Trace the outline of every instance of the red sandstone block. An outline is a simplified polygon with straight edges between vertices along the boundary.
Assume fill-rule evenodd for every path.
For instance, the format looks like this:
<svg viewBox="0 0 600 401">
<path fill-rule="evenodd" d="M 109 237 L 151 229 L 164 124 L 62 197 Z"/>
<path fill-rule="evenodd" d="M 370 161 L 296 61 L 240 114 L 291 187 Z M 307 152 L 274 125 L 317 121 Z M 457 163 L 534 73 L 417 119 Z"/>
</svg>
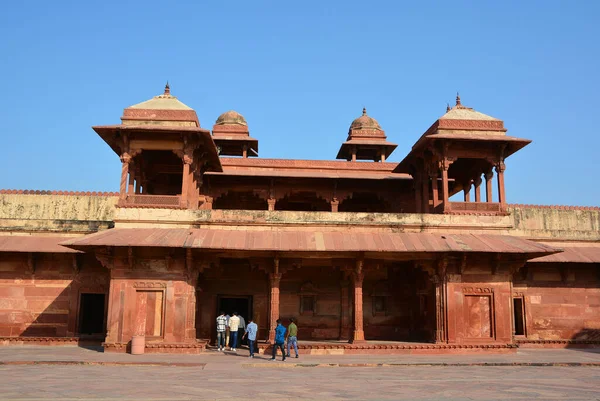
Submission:
<svg viewBox="0 0 600 401">
<path fill-rule="evenodd" d="M 0 287 L 0 298 L 14 298 L 23 297 L 24 295 L 24 287 L 13 286 L 9 287 L 2 287 L 4 286 Z"/>
<path fill-rule="evenodd" d="M 65 324 L 68 323 L 68 317 L 69 317 L 68 313 L 42 313 L 36 318 L 35 322 L 38 323 L 61 323 Z"/>
<path fill-rule="evenodd" d="M 52 296 L 57 297 L 61 295 L 68 296 L 70 292 L 68 288 L 60 287 L 26 287 L 24 293 L 26 297 L 34 296 L 43 297 L 47 297 Z"/>
</svg>

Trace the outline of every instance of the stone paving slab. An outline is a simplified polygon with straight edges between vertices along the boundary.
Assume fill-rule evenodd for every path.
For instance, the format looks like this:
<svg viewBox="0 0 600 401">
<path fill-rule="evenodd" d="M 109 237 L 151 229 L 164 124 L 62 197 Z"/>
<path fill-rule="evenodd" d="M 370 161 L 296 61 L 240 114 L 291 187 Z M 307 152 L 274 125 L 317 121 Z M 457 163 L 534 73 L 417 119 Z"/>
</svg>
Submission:
<svg viewBox="0 0 600 401">
<path fill-rule="evenodd" d="M 394 400 L 402 399 L 417 400 L 566 400 L 600 400 L 600 368 L 578 367 L 478 367 L 406 366 L 395 369 L 362 368 L 289 370 L 285 369 L 249 369 L 218 371 L 174 367 L 72 366 L 0 366 L 0 400 L 17 400 L 21 401 L 45 399 L 66 401 L 83 400 L 163 401 L 204 400 Z"/>
<path fill-rule="evenodd" d="M 257 355 L 252 359 L 248 358 L 248 351 L 240 348 L 237 353 L 229 351 L 225 352 L 210 351 L 197 355 L 165 354 L 155 354 L 133 355 L 121 353 L 101 353 L 101 348 L 69 346 L 52 347 L 44 346 L 10 346 L 0 348 L 0 365 L 10 365 L 19 363 L 40 364 L 83 364 L 137 366 L 145 365 L 191 367 L 211 369 L 234 369 L 260 367 L 262 368 L 303 367 L 382 367 L 410 365 L 419 366 L 534 366 L 589 366 L 600 365 L 600 349 L 519 349 L 517 353 L 508 354 L 428 355 L 302 355 L 298 359 L 292 357 L 281 363 L 281 354 L 279 354 L 276 362 L 269 361 L 270 355 Z"/>
</svg>

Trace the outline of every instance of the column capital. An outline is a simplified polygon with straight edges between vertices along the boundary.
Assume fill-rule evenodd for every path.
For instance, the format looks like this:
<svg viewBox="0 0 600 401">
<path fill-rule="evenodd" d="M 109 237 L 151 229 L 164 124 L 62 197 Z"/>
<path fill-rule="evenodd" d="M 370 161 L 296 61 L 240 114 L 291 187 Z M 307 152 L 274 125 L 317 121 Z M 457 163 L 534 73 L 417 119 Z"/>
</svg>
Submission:
<svg viewBox="0 0 600 401">
<path fill-rule="evenodd" d="M 121 154 L 120 159 L 123 163 L 127 163 L 128 164 L 131 162 L 132 158 L 132 156 L 127 152 L 125 152 Z"/>
<path fill-rule="evenodd" d="M 282 273 L 270 273 L 269 276 L 270 284 L 272 288 L 277 288 L 279 287 L 282 276 Z"/>
<path fill-rule="evenodd" d="M 502 161 L 500 161 L 496 163 L 495 168 L 496 172 L 499 173 L 503 173 L 505 171 L 506 167 L 504 162 Z"/>
</svg>

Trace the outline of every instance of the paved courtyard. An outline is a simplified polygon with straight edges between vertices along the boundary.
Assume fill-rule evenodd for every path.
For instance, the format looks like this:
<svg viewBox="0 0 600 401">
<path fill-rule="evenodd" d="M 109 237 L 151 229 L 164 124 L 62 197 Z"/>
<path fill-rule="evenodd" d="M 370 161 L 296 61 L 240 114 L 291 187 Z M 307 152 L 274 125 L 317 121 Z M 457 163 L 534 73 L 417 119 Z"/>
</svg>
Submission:
<svg viewBox="0 0 600 401">
<path fill-rule="evenodd" d="M 97 400 L 255 400 L 273 399 L 282 400 L 331 400 L 354 399 L 392 400 L 403 399 L 428 400 L 449 399 L 505 400 L 509 399 L 524 400 L 539 399 L 600 400 L 600 353 L 596 350 L 522 350 L 512 355 L 366 356 L 308 356 L 281 362 L 270 362 L 264 357 L 249 359 L 243 354 L 210 353 L 199 356 L 106 354 L 81 348 L 35 347 L 0 347 L 0 400 L 26 400 L 43 399 L 66 400 L 92 399 Z M 160 366 L 168 363 L 188 364 L 183 366 Z M 130 366 L 102 365 L 119 362 Z M 135 366 L 140 363 L 152 363 L 156 366 Z M 86 363 L 81 365 L 70 365 L 62 363 Z M 498 366 L 482 366 L 486 363 Z"/>
</svg>

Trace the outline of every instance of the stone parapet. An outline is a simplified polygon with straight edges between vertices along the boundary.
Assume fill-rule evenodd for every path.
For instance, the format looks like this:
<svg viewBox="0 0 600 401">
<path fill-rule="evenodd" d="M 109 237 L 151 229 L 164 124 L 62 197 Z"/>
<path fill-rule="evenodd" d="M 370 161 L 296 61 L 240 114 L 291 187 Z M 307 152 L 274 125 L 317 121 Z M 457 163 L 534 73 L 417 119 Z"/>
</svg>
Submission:
<svg viewBox="0 0 600 401">
<path fill-rule="evenodd" d="M 113 223 L 115 208 L 118 198 L 114 193 L 72 193 L 54 194 L 49 191 L 23 191 L 3 190 L 0 194 L 0 232 L 59 232 L 88 233 L 112 227 Z"/>
<path fill-rule="evenodd" d="M 509 205 L 509 210 L 512 228 L 509 233 L 513 235 L 536 239 L 579 241 L 600 241 L 600 208 L 596 207 L 543 206 L 525 205 Z"/>
</svg>

